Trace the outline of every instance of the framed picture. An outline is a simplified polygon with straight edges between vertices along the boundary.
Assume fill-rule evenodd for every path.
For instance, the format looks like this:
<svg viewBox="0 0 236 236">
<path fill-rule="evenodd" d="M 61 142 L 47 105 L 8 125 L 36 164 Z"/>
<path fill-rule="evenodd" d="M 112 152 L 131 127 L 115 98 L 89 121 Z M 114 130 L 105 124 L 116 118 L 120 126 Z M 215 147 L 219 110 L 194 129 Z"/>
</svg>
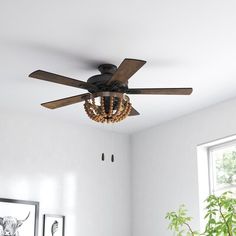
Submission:
<svg viewBox="0 0 236 236">
<path fill-rule="evenodd" d="M 43 221 L 43 236 L 64 236 L 65 226 L 65 216 L 59 215 L 48 214 L 44 214 Z"/>
<path fill-rule="evenodd" d="M 0 236 L 26 236 L 24 235 L 31 236 L 37 236 L 38 230 L 38 228 L 39 202 L 12 199 L 0 198 Z"/>
</svg>

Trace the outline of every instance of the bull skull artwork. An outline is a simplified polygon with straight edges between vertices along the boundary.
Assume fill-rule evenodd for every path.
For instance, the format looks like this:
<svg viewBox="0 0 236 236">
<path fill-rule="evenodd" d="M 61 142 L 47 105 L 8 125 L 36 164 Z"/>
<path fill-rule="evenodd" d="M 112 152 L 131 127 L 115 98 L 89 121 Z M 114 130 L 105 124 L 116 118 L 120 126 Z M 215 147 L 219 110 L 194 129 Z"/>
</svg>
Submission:
<svg viewBox="0 0 236 236">
<path fill-rule="evenodd" d="M 30 214 L 30 211 L 27 216 L 24 220 L 18 220 L 17 218 L 10 216 L 0 217 L 0 236 L 19 236 L 19 232 L 18 231 L 19 227 L 21 227 L 24 222 L 29 218 Z"/>
</svg>

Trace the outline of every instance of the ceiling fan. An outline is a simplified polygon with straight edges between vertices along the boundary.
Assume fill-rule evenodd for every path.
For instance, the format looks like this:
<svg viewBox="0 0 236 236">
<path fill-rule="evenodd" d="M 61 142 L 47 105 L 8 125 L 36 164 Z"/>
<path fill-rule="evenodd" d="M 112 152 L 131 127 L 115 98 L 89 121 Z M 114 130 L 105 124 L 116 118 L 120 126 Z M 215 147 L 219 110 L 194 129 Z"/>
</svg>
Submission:
<svg viewBox="0 0 236 236">
<path fill-rule="evenodd" d="M 90 77 L 86 82 L 48 72 L 40 70 L 35 71 L 30 74 L 29 77 L 56 83 L 88 90 L 88 92 L 80 95 L 65 98 L 40 104 L 43 106 L 50 109 L 54 109 L 84 101 L 84 107 L 87 114 L 92 120 L 99 122 L 113 122 L 111 123 L 118 122 L 124 119 L 128 116 L 132 116 L 139 115 L 139 112 L 133 108 L 127 95 L 140 95 L 144 94 L 161 95 L 190 95 L 192 92 L 192 88 L 128 88 L 128 81 L 147 61 L 125 58 L 118 68 L 114 65 L 110 64 L 103 64 L 97 67 L 101 74 Z"/>
</svg>

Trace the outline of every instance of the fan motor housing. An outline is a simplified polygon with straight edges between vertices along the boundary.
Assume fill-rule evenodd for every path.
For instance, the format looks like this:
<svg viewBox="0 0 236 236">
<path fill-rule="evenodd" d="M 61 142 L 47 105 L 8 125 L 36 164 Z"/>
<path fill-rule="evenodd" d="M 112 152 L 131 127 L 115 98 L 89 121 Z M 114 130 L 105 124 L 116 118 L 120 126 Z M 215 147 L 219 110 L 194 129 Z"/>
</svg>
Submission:
<svg viewBox="0 0 236 236">
<path fill-rule="evenodd" d="M 128 83 L 117 83 L 117 81 L 113 82 L 115 83 L 107 84 L 107 82 L 111 79 L 115 72 L 116 72 L 117 68 L 115 65 L 111 64 L 103 64 L 98 66 L 98 70 L 102 73 L 91 77 L 86 81 L 96 86 L 98 89 L 98 91 L 109 91 L 120 92 L 124 93 L 127 91 L 128 87 Z M 88 91 L 92 93 L 95 91 Z"/>
<path fill-rule="evenodd" d="M 111 74 L 113 75 L 117 70 L 117 66 L 116 66 L 112 64 L 102 64 L 98 66 L 98 70 L 102 73 L 100 74 Z"/>
</svg>

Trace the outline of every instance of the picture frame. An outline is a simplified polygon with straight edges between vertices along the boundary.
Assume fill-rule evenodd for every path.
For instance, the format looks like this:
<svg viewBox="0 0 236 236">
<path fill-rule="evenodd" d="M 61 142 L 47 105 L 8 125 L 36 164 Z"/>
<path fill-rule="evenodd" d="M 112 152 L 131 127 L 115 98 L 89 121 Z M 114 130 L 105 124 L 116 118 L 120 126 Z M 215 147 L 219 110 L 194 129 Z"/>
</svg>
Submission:
<svg viewBox="0 0 236 236">
<path fill-rule="evenodd" d="M 22 236 L 26 235 L 29 236 L 37 236 L 38 234 L 38 230 L 39 208 L 39 202 L 34 201 L 22 200 L 2 198 L 0 198 L 0 235 L 4 235 L 15 236 L 15 235 Z"/>
<path fill-rule="evenodd" d="M 51 214 L 44 214 L 43 217 L 43 236 L 64 236 L 65 232 L 65 216 L 61 215 Z"/>
</svg>

